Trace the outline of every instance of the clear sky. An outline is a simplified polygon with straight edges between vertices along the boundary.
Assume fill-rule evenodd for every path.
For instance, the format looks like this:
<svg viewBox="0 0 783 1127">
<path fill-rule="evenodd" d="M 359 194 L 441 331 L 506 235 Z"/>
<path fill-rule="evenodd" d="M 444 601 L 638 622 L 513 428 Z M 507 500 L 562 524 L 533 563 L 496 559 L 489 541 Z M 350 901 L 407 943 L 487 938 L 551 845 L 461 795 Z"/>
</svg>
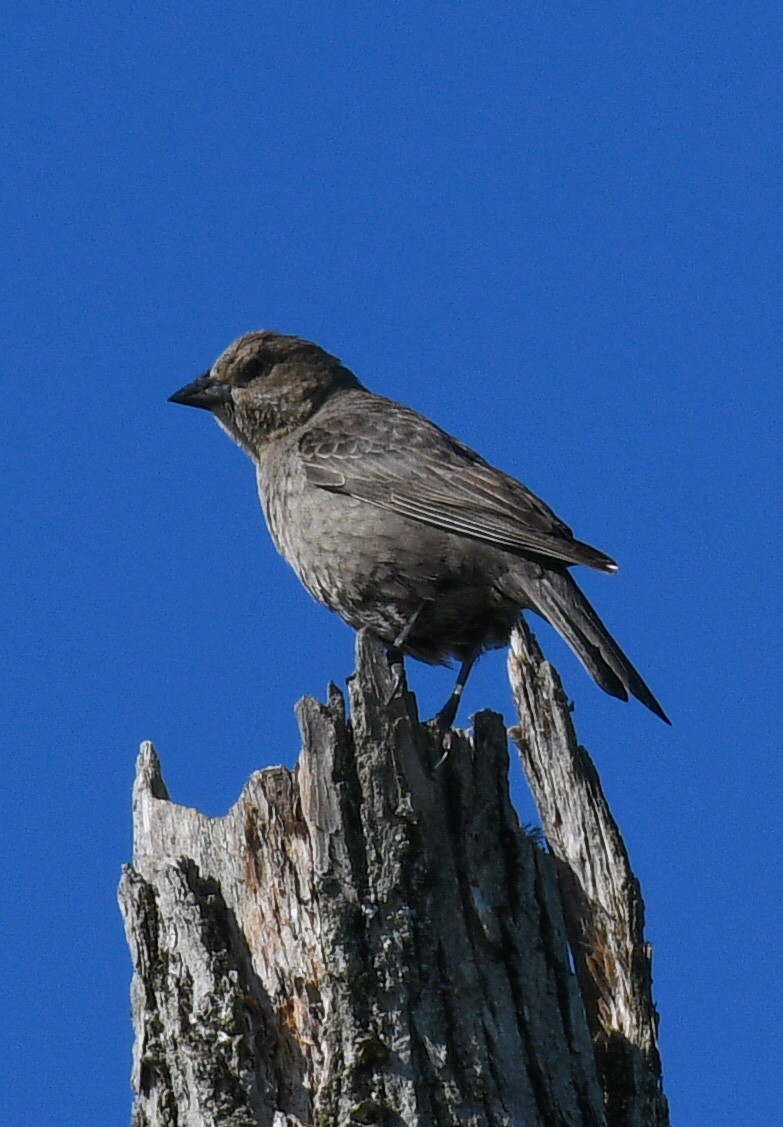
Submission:
<svg viewBox="0 0 783 1127">
<path fill-rule="evenodd" d="M 372 389 L 415 406 L 538 492 L 578 534 L 621 561 L 616 577 L 582 573 L 583 586 L 673 719 L 671 730 L 641 707 L 605 697 L 547 627 L 537 636 L 559 667 L 632 857 L 647 903 L 667 1095 L 681 1127 L 762 1127 L 781 1120 L 781 538 L 781 9 L 779 3 L 535 4 L 200 3 L 13 4 L 0 41 L 4 435 L 0 451 L 2 730 L 2 1121 L 10 1126 L 125 1124 L 130 1108 L 129 961 L 114 896 L 121 864 L 130 858 L 130 790 L 139 740 L 155 741 L 173 797 L 217 815 L 229 807 L 252 769 L 297 757 L 293 703 L 351 672 L 352 632 L 308 597 L 274 553 L 258 510 L 251 465 L 207 415 L 167 404 L 167 395 L 202 372 L 233 337 L 260 326 L 313 338 L 343 359 Z M 464 716 L 486 705 L 512 716 L 502 652 L 485 659 L 468 687 Z M 443 702 L 451 674 L 412 664 L 408 674 L 426 715 Z"/>
</svg>

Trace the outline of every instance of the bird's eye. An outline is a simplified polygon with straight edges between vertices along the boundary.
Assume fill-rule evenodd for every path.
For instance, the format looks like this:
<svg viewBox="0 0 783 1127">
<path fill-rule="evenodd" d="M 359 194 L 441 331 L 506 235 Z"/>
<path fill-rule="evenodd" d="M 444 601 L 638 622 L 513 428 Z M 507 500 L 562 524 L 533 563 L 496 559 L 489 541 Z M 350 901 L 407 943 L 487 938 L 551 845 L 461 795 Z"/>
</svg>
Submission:
<svg viewBox="0 0 783 1127">
<path fill-rule="evenodd" d="M 240 364 L 242 365 L 237 365 L 232 373 L 232 383 L 237 386 L 246 386 L 253 381 L 260 377 L 266 375 L 272 366 L 269 362 L 267 358 L 259 356 L 250 356 Z"/>
</svg>

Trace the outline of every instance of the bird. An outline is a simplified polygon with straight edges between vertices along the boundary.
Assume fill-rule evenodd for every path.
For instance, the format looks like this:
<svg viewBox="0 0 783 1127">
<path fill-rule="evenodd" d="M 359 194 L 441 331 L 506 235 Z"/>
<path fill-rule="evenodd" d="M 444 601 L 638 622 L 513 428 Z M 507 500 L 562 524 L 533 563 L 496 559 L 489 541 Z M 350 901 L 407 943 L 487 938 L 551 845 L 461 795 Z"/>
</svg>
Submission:
<svg viewBox="0 0 783 1127">
<path fill-rule="evenodd" d="M 206 410 L 254 462 L 261 505 L 272 540 L 310 594 L 356 630 L 365 628 L 382 642 L 399 666 L 406 655 L 430 664 L 461 663 L 453 691 L 435 718 L 444 729 L 453 725 L 467 677 L 481 653 L 505 645 L 522 612 L 533 611 L 558 631 L 602 690 L 624 701 L 633 696 L 665 722 L 671 723 L 656 698 L 610 634 L 570 573 L 577 564 L 608 573 L 617 571 L 615 560 L 580 540 L 535 493 L 416 411 L 367 389 L 340 360 L 309 340 L 268 330 L 245 333 L 229 345 L 206 372 L 171 395 L 168 401 Z"/>
</svg>

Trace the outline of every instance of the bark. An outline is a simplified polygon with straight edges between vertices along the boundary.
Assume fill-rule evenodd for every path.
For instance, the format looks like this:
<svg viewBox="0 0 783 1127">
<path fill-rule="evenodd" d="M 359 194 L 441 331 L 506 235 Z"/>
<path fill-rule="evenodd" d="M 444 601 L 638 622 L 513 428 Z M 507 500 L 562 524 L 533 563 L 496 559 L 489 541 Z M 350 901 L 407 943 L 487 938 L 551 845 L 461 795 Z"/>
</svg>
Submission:
<svg viewBox="0 0 783 1127">
<path fill-rule="evenodd" d="M 135 969 L 132 987 L 134 1127 L 237 1125 L 345 1127 L 357 1123 L 415 1127 L 603 1127 L 608 1122 L 666 1126 L 658 1072 L 654 1084 L 645 1079 L 658 1061 L 638 892 L 618 837 L 608 840 L 604 872 L 594 859 L 596 824 L 577 821 L 601 804 L 551 794 L 551 785 L 537 781 L 552 852 L 520 827 L 509 799 L 507 733 L 499 716 L 485 711 L 475 717 L 473 734 L 451 732 L 449 757 L 435 770 L 442 742 L 430 726 L 419 724 L 414 696 L 397 692 L 384 648 L 362 634 L 357 641 L 357 671 L 350 683 L 351 721 L 339 690 L 330 685 L 326 705 L 307 697 L 296 706 L 303 746 L 295 771 L 274 767 L 254 774 L 225 818 L 210 818 L 169 800 L 153 746 L 142 744 L 134 790 L 134 859 L 121 878 L 120 901 Z M 557 683 L 530 640 L 521 634 L 516 651 L 516 694 L 536 711 L 519 719 L 527 767 L 570 746 Z M 630 1083 L 635 1100 L 622 1106 L 644 1115 L 640 1093 L 655 1090 L 658 1117 L 619 1119 L 619 1100 Z M 580 770 L 560 764 L 557 786 L 584 787 L 584 763 L 571 753 Z M 576 818 L 563 838 L 547 822 L 559 800 L 561 816 Z M 579 863 L 579 833 L 589 840 L 588 863 L 569 882 L 566 870 Z M 618 942 L 643 946 L 621 949 L 632 973 L 619 974 Z M 598 928 L 610 956 L 597 956 L 590 945 Z M 623 1053 L 613 1051 L 613 1035 L 621 1036 Z M 636 930 L 614 923 L 628 916 Z"/>
</svg>

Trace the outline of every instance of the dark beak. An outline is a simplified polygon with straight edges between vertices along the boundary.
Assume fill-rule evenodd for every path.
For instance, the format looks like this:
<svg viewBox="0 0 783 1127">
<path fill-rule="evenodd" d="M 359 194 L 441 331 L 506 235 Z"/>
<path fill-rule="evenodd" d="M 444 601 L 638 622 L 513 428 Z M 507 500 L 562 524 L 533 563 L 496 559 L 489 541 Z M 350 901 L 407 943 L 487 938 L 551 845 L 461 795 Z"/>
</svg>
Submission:
<svg viewBox="0 0 783 1127">
<path fill-rule="evenodd" d="M 184 386 L 169 397 L 170 402 L 211 410 L 230 400 L 230 386 L 215 380 L 208 374 L 204 374 L 192 382 Z"/>
</svg>

